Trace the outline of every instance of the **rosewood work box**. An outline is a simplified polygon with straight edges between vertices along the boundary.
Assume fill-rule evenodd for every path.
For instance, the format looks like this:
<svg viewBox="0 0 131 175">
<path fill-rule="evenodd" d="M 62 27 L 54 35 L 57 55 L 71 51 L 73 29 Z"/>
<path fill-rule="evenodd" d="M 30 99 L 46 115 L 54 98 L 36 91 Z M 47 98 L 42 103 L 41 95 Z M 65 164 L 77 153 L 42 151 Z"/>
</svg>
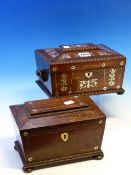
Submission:
<svg viewBox="0 0 131 175">
<path fill-rule="evenodd" d="M 86 94 L 91 95 L 95 94 L 112 93 L 123 94 L 124 90 L 122 87 L 125 67 L 126 61 L 126 57 L 102 44 L 94 45 L 96 44 L 82 44 L 80 45 L 62 45 L 58 48 L 41 49 L 35 50 L 35 54 L 37 69 L 36 73 L 38 77 L 37 84 L 45 91 L 48 96 L 61 96 L 75 94 Z"/>
<path fill-rule="evenodd" d="M 89 97 L 81 96 L 65 97 L 42 100 L 25 102 L 24 104 L 18 105 L 10 106 L 16 126 L 17 139 L 15 142 L 15 148 L 18 152 L 23 162 L 23 170 L 26 172 L 30 172 L 35 169 L 42 167 L 46 167 L 56 165 L 68 163 L 90 159 L 102 159 L 103 153 L 101 147 L 105 125 L 106 117 Z"/>
</svg>

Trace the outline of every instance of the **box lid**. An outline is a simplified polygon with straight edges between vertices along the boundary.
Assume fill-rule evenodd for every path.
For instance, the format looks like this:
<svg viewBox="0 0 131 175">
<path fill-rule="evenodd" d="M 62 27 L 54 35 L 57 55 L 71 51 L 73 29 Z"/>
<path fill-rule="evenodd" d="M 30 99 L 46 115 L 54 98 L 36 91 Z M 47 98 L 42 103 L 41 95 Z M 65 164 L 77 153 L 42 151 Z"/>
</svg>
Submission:
<svg viewBox="0 0 131 175">
<path fill-rule="evenodd" d="M 101 60 L 112 59 L 112 60 L 116 59 L 125 58 L 123 55 L 117 52 L 102 44 L 96 44 L 89 43 L 85 44 L 80 44 L 66 45 L 62 45 L 58 48 L 40 49 L 36 50 L 36 55 L 42 56 L 43 58 L 51 64 L 62 64 L 75 63 L 92 61 Z"/>
<path fill-rule="evenodd" d="M 96 119 L 101 117 L 105 117 L 105 116 L 90 98 L 82 95 L 80 96 L 56 98 L 55 98 L 43 100 L 32 101 L 26 102 L 22 105 L 18 105 L 10 106 L 12 113 L 17 124 L 19 129 L 22 130 L 37 128 L 42 127 L 48 127 L 77 122 L 81 122 L 83 121 Z"/>
<path fill-rule="evenodd" d="M 89 105 L 80 98 L 77 96 L 73 97 L 67 98 L 60 98 L 62 99 L 56 98 L 55 97 L 52 101 L 51 99 L 41 100 L 30 102 L 25 102 L 25 107 L 29 114 L 29 118 L 35 118 L 40 116 L 41 114 L 44 118 L 46 116 L 60 114 L 72 112 L 77 111 L 83 110 L 87 110 L 89 109 Z"/>
</svg>

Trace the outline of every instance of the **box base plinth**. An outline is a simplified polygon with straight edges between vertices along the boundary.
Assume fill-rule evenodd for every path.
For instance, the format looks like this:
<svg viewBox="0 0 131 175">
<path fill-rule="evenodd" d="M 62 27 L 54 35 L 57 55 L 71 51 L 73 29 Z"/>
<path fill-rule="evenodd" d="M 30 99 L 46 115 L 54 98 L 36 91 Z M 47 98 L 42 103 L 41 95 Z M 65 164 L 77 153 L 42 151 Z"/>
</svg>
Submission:
<svg viewBox="0 0 131 175">
<path fill-rule="evenodd" d="M 87 92 L 75 93 L 70 94 L 70 96 L 73 95 L 83 94 L 90 95 L 96 95 L 103 94 L 114 93 L 118 93 L 116 94 L 120 95 L 124 94 L 125 90 L 122 88 L 118 89 L 109 89 L 105 90 L 91 91 Z M 44 94 L 45 92 L 47 96 L 50 97 L 54 97 L 47 88 L 40 80 L 36 80 L 37 85 L 44 91 Z M 68 93 L 67 95 L 63 95 L 65 96 L 69 96 Z M 62 98 L 62 95 L 61 96 Z"/>
<path fill-rule="evenodd" d="M 21 148 L 21 146 L 18 140 L 14 142 L 16 143 L 15 144 L 14 149 L 17 150 L 20 156 L 23 163 L 23 170 L 25 173 L 29 173 L 33 171 L 34 170 L 42 168 L 45 168 L 53 166 L 61 165 L 69 163 L 74 163 L 80 161 L 90 160 L 92 159 L 97 160 L 101 160 L 104 156 L 103 152 L 101 151 L 103 150 L 99 150 L 95 151 L 82 154 L 69 156 L 50 160 L 35 162 L 33 162 L 27 163 L 25 160 L 23 152 Z"/>
</svg>

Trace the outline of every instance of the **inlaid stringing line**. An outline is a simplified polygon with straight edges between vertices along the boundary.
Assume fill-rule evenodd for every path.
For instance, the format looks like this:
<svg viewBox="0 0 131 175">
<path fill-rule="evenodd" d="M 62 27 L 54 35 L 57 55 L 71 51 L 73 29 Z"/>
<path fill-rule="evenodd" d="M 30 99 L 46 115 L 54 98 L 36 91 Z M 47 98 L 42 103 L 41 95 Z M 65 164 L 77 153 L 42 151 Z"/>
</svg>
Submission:
<svg viewBox="0 0 131 175">
<path fill-rule="evenodd" d="M 106 81 L 105 74 L 106 76 L 105 68 L 104 71 L 104 84 L 106 87 Z"/>
<path fill-rule="evenodd" d="M 70 91 L 72 91 L 72 82 L 73 76 L 73 72 L 72 70 L 71 82 L 70 87 Z"/>
<path fill-rule="evenodd" d="M 55 75 L 55 83 L 56 93 L 57 91 L 57 85 L 56 76 L 56 72 Z"/>
<path fill-rule="evenodd" d="M 119 69 L 121 71 L 119 72 L 119 86 L 121 81 L 121 73 L 123 69 L 122 67 Z M 120 69 L 121 69 L 121 70 Z"/>
</svg>

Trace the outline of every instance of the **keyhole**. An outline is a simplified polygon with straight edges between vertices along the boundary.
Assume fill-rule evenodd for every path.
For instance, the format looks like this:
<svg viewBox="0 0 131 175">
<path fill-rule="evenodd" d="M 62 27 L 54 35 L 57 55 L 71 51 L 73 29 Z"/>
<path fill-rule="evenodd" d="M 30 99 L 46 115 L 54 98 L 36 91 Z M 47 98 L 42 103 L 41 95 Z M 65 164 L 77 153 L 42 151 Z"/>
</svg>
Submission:
<svg viewBox="0 0 131 175">
<path fill-rule="evenodd" d="M 61 133 L 61 138 L 65 143 L 68 139 L 68 133 Z"/>
<path fill-rule="evenodd" d="M 90 75 L 90 73 L 88 73 L 88 78 Z"/>
<path fill-rule="evenodd" d="M 86 72 L 85 75 L 88 79 L 89 78 L 91 77 L 93 73 L 91 72 Z"/>
</svg>

